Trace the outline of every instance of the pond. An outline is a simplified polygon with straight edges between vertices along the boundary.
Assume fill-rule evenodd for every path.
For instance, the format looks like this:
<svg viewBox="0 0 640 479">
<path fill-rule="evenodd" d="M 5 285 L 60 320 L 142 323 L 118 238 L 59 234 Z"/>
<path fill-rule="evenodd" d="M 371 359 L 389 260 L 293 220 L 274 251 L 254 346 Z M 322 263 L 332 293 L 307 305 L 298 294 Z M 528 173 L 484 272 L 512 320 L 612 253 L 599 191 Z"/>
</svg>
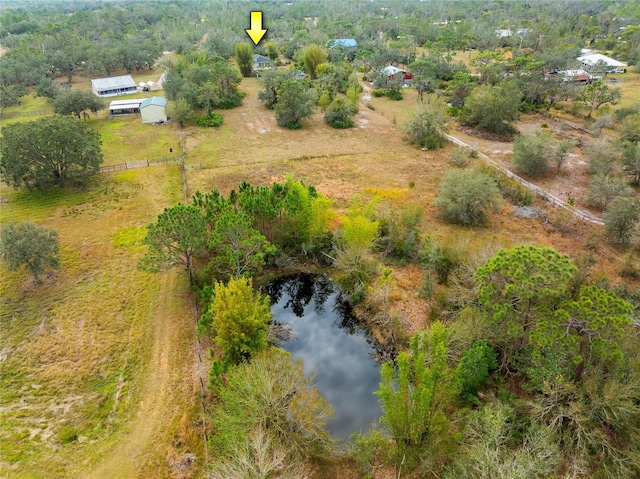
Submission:
<svg viewBox="0 0 640 479">
<path fill-rule="evenodd" d="M 379 366 L 374 360 L 375 342 L 357 322 L 339 289 L 329 278 L 323 275 L 298 274 L 279 278 L 269 283 L 263 290 L 271 297 L 273 321 L 290 324 L 293 330 L 293 337 L 283 343 L 281 347 L 303 361 L 305 374 L 315 373 L 314 382 L 318 390 L 331 405 L 335 412 L 328 424 L 329 433 L 337 439 L 345 440 L 355 431 L 365 432 L 382 415 L 378 400 L 374 394 L 380 382 Z"/>
</svg>

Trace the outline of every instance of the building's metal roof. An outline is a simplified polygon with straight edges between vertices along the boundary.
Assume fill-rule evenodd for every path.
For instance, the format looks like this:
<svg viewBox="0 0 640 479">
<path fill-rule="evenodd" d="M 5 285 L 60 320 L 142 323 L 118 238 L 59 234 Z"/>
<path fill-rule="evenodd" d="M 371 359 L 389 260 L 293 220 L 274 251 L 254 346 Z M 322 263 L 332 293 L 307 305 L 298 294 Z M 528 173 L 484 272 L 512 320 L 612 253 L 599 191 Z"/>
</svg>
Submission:
<svg viewBox="0 0 640 479">
<path fill-rule="evenodd" d="M 391 76 L 401 72 L 403 73 L 407 73 L 406 71 L 392 65 L 390 65 L 381 70 L 381 74 L 382 73 L 388 76 Z"/>
<path fill-rule="evenodd" d="M 163 97 L 162 97 L 152 96 L 154 97 L 147 98 L 142 101 L 139 108 L 143 108 L 148 106 L 153 105 L 164 107 L 168 106 L 167 105 L 167 99 Z"/>
<path fill-rule="evenodd" d="M 122 76 L 105 78 L 91 80 L 92 88 L 97 91 L 105 91 L 129 88 L 136 88 L 137 86 L 130 74 Z"/>
<path fill-rule="evenodd" d="M 336 39 L 332 41 L 330 49 L 331 48 L 337 47 L 350 48 L 357 47 L 357 44 L 358 45 L 356 40 L 352 38 L 345 38 L 341 39 Z"/>
<path fill-rule="evenodd" d="M 118 109 L 122 109 L 139 108 L 143 100 L 141 99 L 129 99 L 125 100 L 118 100 L 110 102 L 109 107 L 110 110 Z"/>
<path fill-rule="evenodd" d="M 599 62 L 603 62 L 606 66 L 611 67 L 626 67 L 627 64 L 616 60 L 607 56 L 597 53 L 593 53 L 578 57 L 577 60 L 584 64 L 591 66 L 595 66 Z"/>
<path fill-rule="evenodd" d="M 257 63 L 268 63 L 272 61 L 268 58 L 264 56 L 258 54 L 254 54 L 253 56 L 253 60 L 254 64 Z"/>
</svg>

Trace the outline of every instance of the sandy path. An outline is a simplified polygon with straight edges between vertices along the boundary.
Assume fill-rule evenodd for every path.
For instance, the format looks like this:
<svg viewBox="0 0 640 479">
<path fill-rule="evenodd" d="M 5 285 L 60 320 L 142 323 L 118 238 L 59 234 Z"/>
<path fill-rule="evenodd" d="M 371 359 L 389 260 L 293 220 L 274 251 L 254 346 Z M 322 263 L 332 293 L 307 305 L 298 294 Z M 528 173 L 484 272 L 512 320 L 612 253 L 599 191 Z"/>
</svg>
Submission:
<svg viewBox="0 0 640 479">
<path fill-rule="evenodd" d="M 162 283 L 153 319 L 151 321 L 149 338 L 153 343 L 145 380 L 140 396 L 139 406 L 134 418 L 112 439 L 117 442 L 101 454 L 104 460 L 92 466 L 90 471 L 84 474 L 80 473 L 76 477 L 92 478 L 127 479 L 139 476 L 141 468 L 151 460 L 166 456 L 167 452 L 158 449 L 166 446 L 163 437 L 173 421 L 181 412 L 182 406 L 195 398 L 196 381 L 194 349 L 184 346 L 194 342 L 194 324 L 183 294 L 185 280 L 181 271 L 173 270 L 158 278 Z"/>
</svg>

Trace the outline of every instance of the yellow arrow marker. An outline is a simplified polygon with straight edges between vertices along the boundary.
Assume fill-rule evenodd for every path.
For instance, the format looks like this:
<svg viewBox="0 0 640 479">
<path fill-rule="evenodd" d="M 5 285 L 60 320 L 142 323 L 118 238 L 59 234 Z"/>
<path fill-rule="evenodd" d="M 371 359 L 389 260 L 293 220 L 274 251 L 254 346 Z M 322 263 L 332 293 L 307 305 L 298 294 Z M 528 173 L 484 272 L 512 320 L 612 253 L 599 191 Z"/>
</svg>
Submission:
<svg viewBox="0 0 640 479">
<path fill-rule="evenodd" d="M 250 29 L 245 30 L 248 35 L 256 46 L 262 40 L 267 31 L 267 30 L 262 28 L 263 12 L 257 11 L 251 11 L 250 16 Z"/>
</svg>

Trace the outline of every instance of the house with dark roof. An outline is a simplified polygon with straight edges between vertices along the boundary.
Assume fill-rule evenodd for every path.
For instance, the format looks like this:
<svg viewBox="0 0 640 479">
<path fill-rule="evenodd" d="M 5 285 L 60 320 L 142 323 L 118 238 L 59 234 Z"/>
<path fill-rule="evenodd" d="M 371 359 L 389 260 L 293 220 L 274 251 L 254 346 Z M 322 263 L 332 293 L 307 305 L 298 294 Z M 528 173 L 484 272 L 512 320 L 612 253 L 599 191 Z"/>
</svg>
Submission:
<svg viewBox="0 0 640 479">
<path fill-rule="evenodd" d="M 92 91 L 98 96 L 103 98 L 133 93 L 137 92 L 137 85 L 134 81 L 131 75 L 123 75 L 123 76 L 95 79 L 91 80 Z"/>
<path fill-rule="evenodd" d="M 254 71 L 264 70 L 273 67 L 272 61 L 268 58 L 262 55 L 254 54 L 253 57 L 253 67 Z"/>
</svg>

